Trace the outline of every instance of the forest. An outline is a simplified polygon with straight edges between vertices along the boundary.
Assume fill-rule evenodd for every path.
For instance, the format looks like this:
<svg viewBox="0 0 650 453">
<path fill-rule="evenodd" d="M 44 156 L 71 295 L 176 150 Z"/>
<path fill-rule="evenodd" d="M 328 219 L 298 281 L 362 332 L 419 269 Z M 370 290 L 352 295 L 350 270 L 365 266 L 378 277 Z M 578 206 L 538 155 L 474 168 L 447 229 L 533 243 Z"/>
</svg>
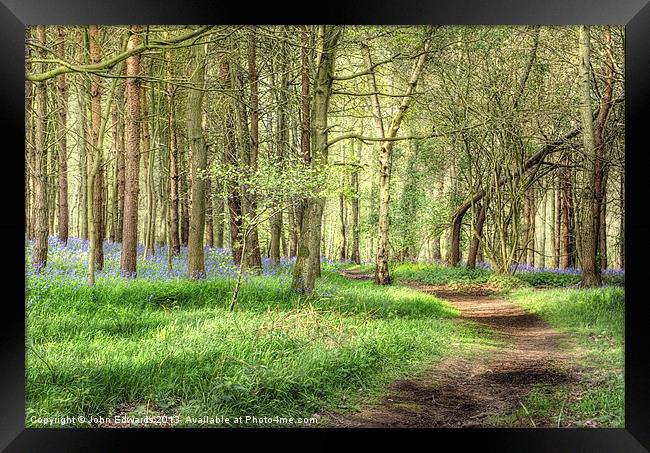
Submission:
<svg viewBox="0 0 650 453">
<path fill-rule="evenodd" d="M 624 426 L 625 109 L 625 28 L 610 26 L 104 26 L 37 26 L 25 28 L 25 267 L 27 426 L 234 426 L 619 427 Z"/>
</svg>

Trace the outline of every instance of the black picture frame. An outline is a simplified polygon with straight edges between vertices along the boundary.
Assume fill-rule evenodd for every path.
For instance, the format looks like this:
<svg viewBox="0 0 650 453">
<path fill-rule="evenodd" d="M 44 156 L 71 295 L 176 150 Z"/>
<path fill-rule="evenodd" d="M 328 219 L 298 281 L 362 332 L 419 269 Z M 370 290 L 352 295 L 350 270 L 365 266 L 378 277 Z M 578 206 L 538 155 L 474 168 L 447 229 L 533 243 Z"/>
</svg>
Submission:
<svg viewBox="0 0 650 453">
<path fill-rule="evenodd" d="M 80 0 L 41 2 L 34 0 L 2 0 L 0 7 L 0 42 L 2 69 L 0 84 L 3 135 L 0 144 L 8 172 L 1 177 L 3 206 L 0 227 L 4 245 L 0 320 L 0 450 L 12 452 L 69 451 L 119 451 L 143 448 L 142 443 L 150 449 L 202 443 L 222 448 L 249 448 L 250 440 L 278 441 L 287 446 L 313 447 L 315 438 L 338 446 L 341 436 L 360 435 L 369 440 L 384 440 L 387 435 L 397 435 L 411 441 L 421 441 L 425 449 L 463 451 L 469 446 L 485 451 L 530 451 L 641 452 L 650 450 L 650 382 L 647 366 L 649 355 L 645 334 L 643 261 L 649 254 L 650 223 L 644 219 L 645 175 L 649 151 L 645 145 L 643 113 L 650 104 L 650 4 L 645 0 L 548 0 L 543 2 L 504 0 L 447 0 L 443 3 L 402 0 L 390 2 L 362 1 L 351 4 L 314 2 L 315 12 L 306 13 L 310 5 L 300 1 L 293 5 L 265 4 L 218 3 L 203 0 L 167 1 L 141 0 L 118 0 L 89 2 Z M 77 25 L 90 23 L 113 24 L 205 24 L 209 23 L 266 24 L 302 23 L 355 24 L 459 24 L 498 25 L 537 24 L 548 25 L 605 24 L 626 26 L 626 298 L 625 429 L 435 429 L 397 430 L 284 429 L 280 430 L 146 429 L 107 430 L 97 429 L 25 429 L 25 352 L 24 273 L 19 264 L 24 258 L 24 196 L 19 195 L 24 184 L 24 25 Z M 241 443 L 236 446 L 226 447 L 224 443 L 228 436 Z"/>
</svg>

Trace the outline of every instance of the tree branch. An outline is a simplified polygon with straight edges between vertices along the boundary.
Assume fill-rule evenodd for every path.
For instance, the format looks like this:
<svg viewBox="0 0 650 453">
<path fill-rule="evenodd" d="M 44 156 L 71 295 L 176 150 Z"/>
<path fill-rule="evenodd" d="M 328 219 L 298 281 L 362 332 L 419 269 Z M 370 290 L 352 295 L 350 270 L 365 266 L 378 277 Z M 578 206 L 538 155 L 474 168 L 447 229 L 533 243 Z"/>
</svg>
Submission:
<svg viewBox="0 0 650 453">
<path fill-rule="evenodd" d="M 96 64 L 82 65 L 76 65 L 70 64 L 61 60 L 56 60 L 60 65 L 59 67 L 39 74 L 26 74 L 26 80 L 34 82 L 41 82 L 65 73 L 80 72 L 100 73 L 105 70 L 110 69 L 120 62 L 128 58 L 142 53 L 150 49 L 171 47 L 181 42 L 198 37 L 210 30 L 213 26 L 203 26 L 196 30 L 176 38 L 165 40 L 152 40 L 146 43 L 117 55 L 105 61 Z"/>
</svg>

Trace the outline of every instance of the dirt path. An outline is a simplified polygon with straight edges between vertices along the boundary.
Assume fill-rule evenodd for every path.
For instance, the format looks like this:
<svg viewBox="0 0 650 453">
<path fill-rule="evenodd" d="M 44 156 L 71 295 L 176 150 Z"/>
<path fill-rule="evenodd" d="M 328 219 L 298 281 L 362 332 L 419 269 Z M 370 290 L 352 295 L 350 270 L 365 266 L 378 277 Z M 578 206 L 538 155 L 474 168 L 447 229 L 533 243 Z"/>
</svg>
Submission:
<svg viewBox="0 0 650 453">
<path fill-rule="evenodd" d="M 409 282 L 403 284 L 434 295 L 447 301 L 461 311 L 461 318 L 493 329 L 508 344 L 491 354 L 485 354 L 470 360 L 451 356 L 416 378 L 409 378 L 396 381 L 389 388 L 388 394 L 379 402 L 353 415 L 329 417 L 330 424 L 337 427 L 476 427 L 485 426 L 484 420 L 491 413 L 505 409 L 513 411 L 520 407 L 526 395 L 534 384 L 556 384 L 573 380 L 566 354 L 560 350 L 560 342 L 563 336 L 538 317 L 527 313 L 510 302 L 491 294 L 483 288 L 471 288 L 461 291 L 448 287 Z M 367 279 L 369 275 L 344 271 L 345 276 L 356 279 Z"/>
</svg>

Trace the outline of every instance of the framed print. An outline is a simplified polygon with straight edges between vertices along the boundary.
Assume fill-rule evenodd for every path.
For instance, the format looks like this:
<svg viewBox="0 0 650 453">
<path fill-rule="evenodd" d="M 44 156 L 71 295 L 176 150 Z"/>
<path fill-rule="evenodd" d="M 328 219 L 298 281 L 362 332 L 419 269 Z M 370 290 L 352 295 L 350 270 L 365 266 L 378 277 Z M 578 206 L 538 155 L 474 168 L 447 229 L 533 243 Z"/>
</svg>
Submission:
<svg viewBox="0 0 650 453">
<path fill-rule="evenodd" d="M 6 288 L 15 289 L 7 299 L 2 330 L 1 447 L 7 451 L 116 451 L 141 441 L 150 445 L 217 436 L 306 436 L 414 436 L 430 445 L 443 439 L 461 449 L 478 446 L 491 451 L 647 451 L 650 442 L 643 275 L 648 229 L 644 214 L 645 139 L 642 113 L 647 103 L 649 6 L 642 2 L 553 1 L 545 4 L 467 1 L 434 5 L 407 3 L 324 5 L 319 15 L 302 14 L 305 5 L 215 5 L 208 2 L 97 2 L 91 6 L 69 0 L 54 5 L 5 1 L 2 7 L 4 136 L 11 170 L 5 180 Z"/>
</svg>

